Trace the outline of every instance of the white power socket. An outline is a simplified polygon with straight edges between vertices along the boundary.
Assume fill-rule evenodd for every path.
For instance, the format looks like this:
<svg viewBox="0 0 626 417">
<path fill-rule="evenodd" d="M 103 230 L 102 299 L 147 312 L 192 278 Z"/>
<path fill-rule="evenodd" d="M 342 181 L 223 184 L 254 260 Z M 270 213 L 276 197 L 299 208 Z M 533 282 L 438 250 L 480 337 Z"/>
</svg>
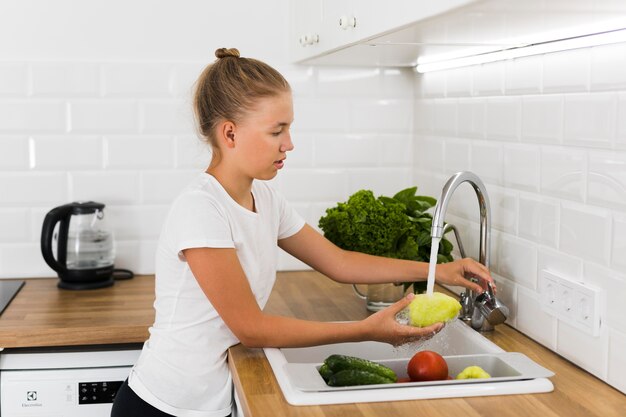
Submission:
<svg viewBox="0 0 626 417">
<path fill-rule="evenodd" d="M 541 297 L 541 304 L 543 310 L 570 325 L 586 332 L 594 336 L 599 336 L 601 319 L 601 305 L 603 297 L 602 289 L 589 284 L 561 277 L 547 270 L 542 270 L 539 277 L 539 290 Z"/>
</svg>

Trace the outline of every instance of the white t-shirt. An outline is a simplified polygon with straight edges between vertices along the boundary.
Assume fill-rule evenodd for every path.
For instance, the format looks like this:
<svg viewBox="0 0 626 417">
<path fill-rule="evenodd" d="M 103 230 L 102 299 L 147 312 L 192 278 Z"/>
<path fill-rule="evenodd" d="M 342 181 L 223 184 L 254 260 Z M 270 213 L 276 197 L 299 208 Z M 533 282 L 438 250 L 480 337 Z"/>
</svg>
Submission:
<svg viewBox="0 0 626 417">
<path fill-rule="evenodd" d="M 218 248 L 235 248 L 239 259 L 259 306 L 264 307 L 274 284 L 278 251 L 277 241 L 295 234 L 304 226 L 304 220 L 287 204 L 285 200 L 264 182 L 254 180 L 252 188 L 256 212 L 252 212 L 237 204 L 213 176 L 203 173 L 188 186 L 174 202 L 162 230 L 156 254 L 155 306 L 156 318 L 140 356 L 129 377 L 129 385 L 143 400 L 164 412 L 178 416 L 207 417 L 221 417 L 231 413 L 232 380 L 227 365 L 227 348 L 240 342 L 225 324 L 201 289 L 185 260 L 182 249 L 203 247 Z"/>
</svg>

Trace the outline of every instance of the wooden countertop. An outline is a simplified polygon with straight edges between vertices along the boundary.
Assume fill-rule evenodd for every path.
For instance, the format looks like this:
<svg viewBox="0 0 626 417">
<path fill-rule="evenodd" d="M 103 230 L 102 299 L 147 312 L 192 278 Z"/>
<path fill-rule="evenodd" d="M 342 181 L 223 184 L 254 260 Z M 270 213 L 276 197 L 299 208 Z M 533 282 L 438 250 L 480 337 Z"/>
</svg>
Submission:
<svg viewBox="0 0 626 417">
<path fill-rule="evenodd" d="M 116 281 L 112 287 L 81 291 L 63 290 L 57 288 L 58 279 L 28 279 L 23 287 L 6 309 L 0 316 L 0 348 L 58 346 L 132 343 L 143 343 L 148 337 L 148 328 L 154 322 L 154 276 L 137 276 L 130 280 Z"/>
<path fill-rule="evenodd" d="M 229 350 L 229 362 L 238 394 L 247 417 L 280 416 L 355 416 L 359 417 L 378 416 L 492 416 L 496 417 L 523 416 L 626 417 L 626 396 L 588 373 L 506 325 L 500 325 L 487 337 L 507 351 L 522 352 L 538 363 L 554 371 L 556 375 L 550 379 L 556 388 L 553 393 L 484 397 L 315 406 L 291 406 L 285 400 L 262 349 L 249 349 L 238 344 Z M 113 287 L 86 291 L 59 290 L 56 286 L 58 279 L 30 279 L 0 317 L 0 344 L 1 348 L 80 345 L 142 343 L 148 336 L 148 327 L 153 323 L 154 276 L 138 276 L 131 280 L 116 282 Z M 266 309 L 270 313 L 288 315 L 305 319 L 329 321 L 362 319 L 368 315 L 363 302 L 353 295 L 351 286 L 338 284 L 315 272 L 280 272 Z"/>
<path fill-rule="evenodd" d="M 555 372 L 555 376 L 550 378 L 556 388 L 552 393 L 534 394 L 367 403 L 315 406 L 291 406 L 286 402 L 262 349 L 249 349 L 239 345 L 232 347 L 229 352 L 229 364 L 244 413 L 248 417 L 299 417 L 354 416 L 358 417 L 383 416 L 433 416 L 511 417 L 515 416 L 620 417 L 626 416 L 626 396 L 617 390 L 510 327 L 501 325 L 486 337 L 507 351 L 522 352 L 541 365 Z M 315 272 L 281 272 L 265 310 L 270 313 L 288 315 L 304 319 L 327 321 L 357 320 L 368 316 L 363 302 L 354 295 L 350 286 L 336 283 Z"/>
</svg>

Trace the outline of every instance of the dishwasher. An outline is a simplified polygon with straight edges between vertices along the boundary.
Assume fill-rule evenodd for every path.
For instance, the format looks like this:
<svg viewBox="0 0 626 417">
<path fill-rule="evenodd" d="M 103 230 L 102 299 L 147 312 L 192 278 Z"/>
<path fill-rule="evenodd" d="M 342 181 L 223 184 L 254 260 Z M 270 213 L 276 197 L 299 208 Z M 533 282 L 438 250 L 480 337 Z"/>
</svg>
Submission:
<svg viewBox="0 0 626 417">
<path fill-rule="evenodd" d="M 113 400 L 119 387 L 128 376 L 141 351 L 142 344 L 127 344 L 123 345 L 111 345 L 47 348 L 7 348 L 0 351 L 0 417 L 109 417 Z"/>
</svg>

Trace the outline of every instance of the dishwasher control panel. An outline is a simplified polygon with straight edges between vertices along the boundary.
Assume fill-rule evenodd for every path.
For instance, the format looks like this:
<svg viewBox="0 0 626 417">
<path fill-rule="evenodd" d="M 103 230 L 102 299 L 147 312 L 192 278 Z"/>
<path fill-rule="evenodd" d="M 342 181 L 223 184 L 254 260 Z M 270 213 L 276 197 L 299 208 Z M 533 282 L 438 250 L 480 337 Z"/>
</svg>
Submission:
<svg viewBox="0 0 626 417">
<path fill-rule="evenodd" d="M 122 385 L 123 381 L 104 381 L 100 382 L 78 382 L 78 405 L 87 404 L 93 404 L 112 403 L 119 388 Z"/>
</svg>

